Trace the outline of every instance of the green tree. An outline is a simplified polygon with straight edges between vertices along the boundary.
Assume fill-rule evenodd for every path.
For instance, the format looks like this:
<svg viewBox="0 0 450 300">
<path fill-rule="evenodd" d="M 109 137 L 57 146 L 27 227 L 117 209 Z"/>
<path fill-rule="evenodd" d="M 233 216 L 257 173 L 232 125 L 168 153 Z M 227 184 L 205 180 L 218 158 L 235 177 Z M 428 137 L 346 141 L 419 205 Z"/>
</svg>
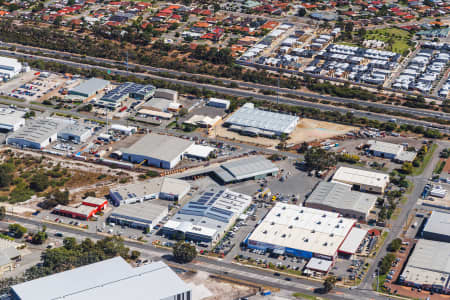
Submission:
<svg viewBox="0 0 450 300">
<path fill-rule="evenodd" d="M 400 249 L 402 244 L 402 240 L 400 238 L 396 238 L 388 245 L 387 250 L 391 252 L 395 252 L 399 250 Z"/>
<path fill-rule="evenodd" d="M 396 257 L 394 254 L 390 253 L 388 253 L 381 261 L 379 265 L 379 271 L 381 275 L 385 275 L 390 269 Z"/>
<path fill-rule="evenodd" d="M 327 293 L 331 291 L 334 287 L 337 280 L 335 276 L 329 276 L 324 280 L 323 285 L 324 292 Z"/>
<path fill-rule="evenodd" d="M 3 206 L 1 206 L 0 209 L 0 220 L 4 220 L 6 216 L 6 208 Z"/>
<path fill-rule="evenodd" d="M 66 248 L 68 250 L 74 250 L 76 248 L 77 244 L 76 239 L 72 237 L 66 237 L 65 239 L 64 237 L 63 244 L 64 248 Z"/>
<path fill-rule="evenodd" d="M 25 233 L 27 232 L 27 228 L 26 228 L 21 225 L 16 223 L 17 224 L 11 224 L 8 226 L 9 232 L 10 234 L 16 238 L 22 238 Z"/>
<path fill-rule="evenodd" d="M 404 162 L 401 168 L 401 171 L 406 174 L 412 174 L 412 173 L 414 169 L 414 168 L 411 162 Z"/>
<path fill-rule="evenodd" d="M 32 238 L 32 243 L 34 244 L 38 244 L 38 245 L 42 244 L 47 240 L 48 236 L 46 232 L 44 231 L 40 231 L 36 233 L 35 233 Z"/>
<path fill-rule="evenodd" d="M 197 256 L 197 252 L 196 247 L 188 243 L 181 241 L 180 241 L 174 246 L 173 251 L 173 255 L 175 260 L 180 263 L 187 263 L 192 261 Z"/>
<path fill-rule="evenodd" d="M 40 173 L 38 173 L 33 176 L 30 181 L 30 188 L 35 191 L 37 192 L 41 192 L 45 190 L 49 185 L 49 183 L 48 176 L 44 174 Z"/>
<path fill-rule="evenodd" d="M 4 165 L 0 165 L 0 188 L 9 187 L 11 184 L 13 180 L 13 173 L 14 169 L 12 165 L 13 164 L 2 164 Z"/>
<path fill-rule="evenodd" d="M 304 158 L 306 168 L 308 171 L 313 170 L 322 171 L 320 170 L 325 170 L 336 165 L 337 161 L 335 154 L 333 152 L 329 152 L 320 148 L 314 147 L 307 150 L 305 154 L 305 160 Z"/>
<path fill-rule="evenodd" d="M 141 253 L 139 251 L 135 250 L 134 250 L 130 252 L 132 253 L 131 254 L 130 258 L 134 260 L 138 259 L 140 257 Z"/>
</svg>

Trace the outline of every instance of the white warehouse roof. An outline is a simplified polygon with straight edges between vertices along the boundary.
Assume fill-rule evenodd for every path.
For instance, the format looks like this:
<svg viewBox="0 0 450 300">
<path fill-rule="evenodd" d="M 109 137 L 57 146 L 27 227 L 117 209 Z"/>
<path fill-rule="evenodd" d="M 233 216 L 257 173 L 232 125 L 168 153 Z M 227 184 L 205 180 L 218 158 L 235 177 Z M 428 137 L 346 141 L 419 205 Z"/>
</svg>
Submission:
<svg viewBox="0 0 450 300">
<path fill-rule="evenodd" d="M 177 157 L 183 154 L 194 142 L 192 141 L 170 136 L 162 135 L 152 133 L 144 136 L 139 140 L 131 146 L 121 151 L 128 154 L 148 157 L 153 158 L 164 161 L 172 161 Z"/>
<path fill-rule="evenodd" d="M 287 248 L 296 249 L 329 256 L 334 256 L 347 235 L 355 223 L 355 220 L 341 217 L 336 213 L 289 204 L 277 203 L 266 216 L 249 237 L 249 244 L 256 242 L 263 244 L 269 244 Z"/>
<path fill-rule="evenodd" d="M 340 167 L 336 172 L 333 177 L 333 181 L 343 182 L 344 183 L 361 184 L 383 188 L 388 184 L 389 180 L 389 176 L 388 174 L 369 171 L 360 169 L 345 167 Z"/>
<path fill-rule="evenodd" d="M 178 294 L 190 291 L 190 289 L 164 262 L 156 262 L 138 267 L 134 268 L 130 265 L 121 257 L 116 257 L 107 260 L 30 281 L 13 286 L 12 289 L 20 300 L 46 300 L 50 299 L 81 300 L 107 299 L 111 300 L 134 299 L 142 299 L 147 298 L 151 290 L 151 298 L 156 300 L 172 298 Z"/>
<path fill-rule="evenodd" d="M 362 241 L 365 237 L 367 234 L 367 230 L 355 227 L 352 228 L 352 229 L 345 240 L 342 244 L 339 250 L 340 251 L 348 254 L 352 254 L 356 253 L 357 250 Z"/>
<path fill-rule="evenodd" d="M 226 121 L 227 124 L 248 127 L 256 128 L 273 132 L 280 134 L 283 133 L 290 134 L 296 127 L 300 117 L 291 115 L 261 110 L 257 108 L 256 109 L 252 103 L 247 103 L 240 108 L 230 117 Z"/>
</svg>

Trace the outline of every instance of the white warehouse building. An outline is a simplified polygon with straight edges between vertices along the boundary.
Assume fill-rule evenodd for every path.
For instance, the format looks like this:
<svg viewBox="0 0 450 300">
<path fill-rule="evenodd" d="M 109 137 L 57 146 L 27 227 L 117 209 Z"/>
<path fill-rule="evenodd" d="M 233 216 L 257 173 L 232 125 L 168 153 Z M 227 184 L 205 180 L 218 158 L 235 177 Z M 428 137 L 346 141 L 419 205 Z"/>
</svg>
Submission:
<svg viewBox="0 0 450 300">
<path fill-rule="evenodd" d="M 17 59 L 4 57 L 0 57 L 0 76 L 7 79 L 10 79 L 16 76 L 21 72 L 23 67 L 22 65 Z"/>
<path fill-rule="evenodd" d="M 59 123 L 51 120 L 41 119 L 30 121 L 26 126 L 20 129 L 9 136 L 5 142 L 9 145 L 16 145 L 20 147 L 26 147 L 30 148 L 41 149 L 47 146 L 53 142 L 57 140 L 57 138 Z"/>
<path fill-rule="evenodd" d="M 123 154 L 123 159 L 135 163 L 142 163 L 144 160 L 146 165 L 154 166 L 159 168 L 168 169 L 174 168 L 182 159 L 184 155 L 194 143 L 193 141 L 183 139 L 175 137 L 155 134 L 147 134 L 131 146 L 122 150 Z"/>
<path fill-rule="evenodd" d="M 0 108 L 0 130 L 3 131 L 16 131 L 18 130 L 25 125 L 25 117 L 24 119 L 25 112 L 22 111 L 12 110 L 8 108 Z"/>
</svg>

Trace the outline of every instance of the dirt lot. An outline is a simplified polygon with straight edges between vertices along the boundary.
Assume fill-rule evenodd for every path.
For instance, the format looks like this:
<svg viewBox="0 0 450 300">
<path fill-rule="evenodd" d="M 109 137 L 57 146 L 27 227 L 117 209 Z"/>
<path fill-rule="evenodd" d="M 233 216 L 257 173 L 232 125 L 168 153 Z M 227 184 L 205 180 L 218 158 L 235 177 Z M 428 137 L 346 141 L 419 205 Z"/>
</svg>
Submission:
<svg viewBox="0 0 450 300">
<path fill-rule="evenodd" d="M 357 130 L 359 128 L 339 124 L 309 119 L 300 119 L 297 127 L 291 135 L 287 143 L 299 144 L 303 142 L 310 142 L 316 140 L 322 140 L 334 137 L 334 136 L 341 135 L 353 130 Z M 273 139 L 258 137 L 257 138 L 245 136 L 230 131 L 219 123 L 214 129 L 210 131 L 212 137 L 222 137 L 231 140 L 236 140 L 266 147 L 273 148 L 279 143 L 279 139 Z"/>
<path fill-rule="evenodd" d="M 243 297 L 253 293 L 255 289 L 250 287 L 245 286 L 226 282 L 211 278 L 210 278 L 208 273 L 202 272 L 192 273 L 188 272 L 190 273 L 181 274 L 182 279 L 193 289 L 194 300 L 225 300 L 238 299 L 241 297 Z"/>
</svg>

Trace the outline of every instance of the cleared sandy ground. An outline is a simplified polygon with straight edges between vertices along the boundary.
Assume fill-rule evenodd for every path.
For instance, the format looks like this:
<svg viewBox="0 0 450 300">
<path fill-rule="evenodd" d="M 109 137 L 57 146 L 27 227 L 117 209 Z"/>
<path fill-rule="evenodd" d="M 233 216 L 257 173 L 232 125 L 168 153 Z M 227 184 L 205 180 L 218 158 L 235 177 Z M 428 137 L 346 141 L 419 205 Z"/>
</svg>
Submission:
<svg viewBox="0 0 450 300">
<path fill-rule="evenodd" d="M 227 300 L 238 299 L 241 297 L 249 295 L 253 292 L 253 288 L 237 284 L 233 284 L 215 279 L 209 277 L 209 274 L 204 272 L 199 272 L 195 273 L 190 273 L 181 275 L 182 279 L 192 288 L 194 300 Z"/>
<path fill-rule="evenodd" d="M 293 133 L 290 135 L 290 139 L 286 142 L 290 143 L 299 144 L 303 142 L 310 142 L 316 140 L 322 140 L 331 138 L 335 136 L 342 135 L 350 131 L 359 129 L 356 127 L 310 119 L 301 119 Z M 222 123 L 216 125 L 214 129 L 210 131 L 210 137 L 216 137 L 248 143 L 269 148 L 273 148 L 279 143 L 279 139 L 273 139 L 258 137 L 257 138 L 253 137 L 243 136 L 237 133 L 229 131 L 228 129 L 222 126 Z"/>
</svg>

